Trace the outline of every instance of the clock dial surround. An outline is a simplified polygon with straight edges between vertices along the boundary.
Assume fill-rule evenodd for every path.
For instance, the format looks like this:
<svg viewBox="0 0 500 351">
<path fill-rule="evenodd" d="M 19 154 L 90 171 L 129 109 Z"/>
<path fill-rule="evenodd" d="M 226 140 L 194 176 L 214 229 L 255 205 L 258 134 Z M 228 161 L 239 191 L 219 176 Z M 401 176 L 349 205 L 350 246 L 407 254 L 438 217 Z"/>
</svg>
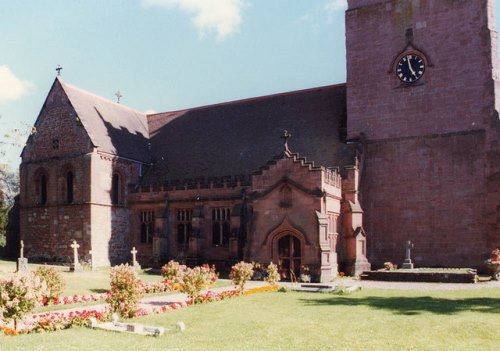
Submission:
<svg viewBox="0 0 500 351">
<path fill-rule="evenodd" d="M 424 60 L 421 56 L 414 54 L 405 54 L 399 61 L 396 67 L 396 74 L 400 81 L 407 83 L 413 83 L 420 79 L 423 75 L 425 71 L 425 64 Z"/>
</svg>

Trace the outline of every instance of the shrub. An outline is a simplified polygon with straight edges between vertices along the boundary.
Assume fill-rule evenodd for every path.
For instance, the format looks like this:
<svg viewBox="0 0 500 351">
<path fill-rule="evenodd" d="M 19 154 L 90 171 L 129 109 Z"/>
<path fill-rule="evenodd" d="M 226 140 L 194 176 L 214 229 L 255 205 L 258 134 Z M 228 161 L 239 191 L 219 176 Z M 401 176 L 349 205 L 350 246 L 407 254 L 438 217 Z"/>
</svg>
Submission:
<svg viewBox="0 0 500 351">
<path fill-rule="evenodd" d="M 41 266 L 33 273 L 40 278 L 40 280 L 45 282 L 46 286 L 46 292 L 44 296 L 44 304 L 51 302 L 53 302 L 61 296 L 65 287 L 65 283 L 61 275 L 54 268 L 46 266 Z"/>
<path fill-rule="evenodd" d="M 218 275 L 215 271 L 215 266 L 210 267 L 207 265 L 200 266 L 202 267 L 186 268 L 184 271 L 182 277 L 182 281 L 180 284 L 180 290 L 188 295 L 191 300 L 192 300 L 193 304 L 203 288 L 212 284 L 218 279 Z"/>
<path fill-rule="evenodd" d="M 267 268 L 267 275 L 265 279 L 265 281 L 269 283 L 271 285 L 277 285 L 277 282 L 280 281 L 280 276 L 279 274 L 277 265 L 276 265 L 271 262 L 270 262 Z"/>
<path fill-rule="evenodd" d="M 123 264 L 118 266 L 113 267 L 110 274 L 111 282 L 111 289 L 106 300 L 110 305 L 112 311 L 119 313 L 122 317 L 129 318 L 134 316 L 139 302 L 143 295 L 142 285 L 142 281 L 140 280 L 134 267 L 130 266 L 127 264 Z"/>
<path fill-rule="evenodd" d="M 247 263 L 242 261 L 232 266 L 230 274 L 230 278 L 233 282 L 239 289 L 241 294 L 243 292 L 246 282 L 252 277 L 253 273 L 253 263 Z"/>
<path fill-rule="evenodd" d="M 17 320 L 22 319 L 25 314 L 30 312 L 36 307 L 42 304 L 43 297 L 46 293 L 46 284 L 37 276 L 33 273 L 18 273 L 6 278 L 0 280 L 0 314 L 3 320 L 7 321 L 14 320 L 15 327 L 17 327 Z"/>
<path fill-rule="evenodd" d="M 172 260 L 162 267 L 162 275 L 164 279 L 164 282 L 167 283 L 172 286 L 178 285 L 182 283 L 182 279 L 183 275 L 186 270 L 187 267 L 185 265 L 181 265 L 177 262 Z"/>
</svg>

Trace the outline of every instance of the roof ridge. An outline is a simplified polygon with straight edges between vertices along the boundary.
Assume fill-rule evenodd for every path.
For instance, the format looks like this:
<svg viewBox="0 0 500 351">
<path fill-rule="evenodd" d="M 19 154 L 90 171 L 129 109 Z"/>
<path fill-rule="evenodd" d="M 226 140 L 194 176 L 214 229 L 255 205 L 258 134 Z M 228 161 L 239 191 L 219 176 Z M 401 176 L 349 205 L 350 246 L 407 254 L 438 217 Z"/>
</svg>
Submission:
<svg viewBox="0 0 500 351">
<path fill-rule="evenodd" d="M 98 99 L 117 106 L 118 107 L 122 108 L 127 109 L 136 113 L 146 116 L 146 114 L 126 105 L 115 102 L 109 99 L 96 94 L 68 83 L 64 81 L 61 77 L 56 77 L 59 81 L 63 87 L 63 88 L 68 87 L 82 93 L 84 93 L 88 95 Z"/>
<path fill-rule="evenodd" d="M 338 83 L 336 84 L 326 85 L 317 87 L 301 89 L 278 93 L 247 98 L 232 100 L 224 102 L 204 105 L 194 107 L 190 108 L 185 108 L 177 110 L 166 111 L 150 114 L 146 114 L 147 118 L 154 116 L 183 112 L 188 111 L 200 110 L 204 109 L 241 103 L 245 102 L 256 101 L 277 97 L 316 91 L 332 88 L 338 88 L 346 85 L 346 83 Z"/>
</svg>

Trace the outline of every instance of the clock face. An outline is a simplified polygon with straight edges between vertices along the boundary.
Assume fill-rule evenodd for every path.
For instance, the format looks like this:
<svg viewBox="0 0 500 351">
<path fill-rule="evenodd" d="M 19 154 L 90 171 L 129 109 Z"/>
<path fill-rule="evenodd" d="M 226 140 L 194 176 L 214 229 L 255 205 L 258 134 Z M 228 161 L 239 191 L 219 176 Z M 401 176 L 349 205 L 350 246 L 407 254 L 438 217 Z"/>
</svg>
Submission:
<svg viewBox="0 0 500 351">
<path fill-rule="evenodd" d="M 403 82 L 408 83 L 412 83 L 416 81 L 421 78 L 424 73 L 425 69 L 425 65 L 424 61 L 420 56 L 413 54 L 408 54 L 400 59 L 397 65 L 396 69 L 396 73 L 399 79 Z"/>
</svg>

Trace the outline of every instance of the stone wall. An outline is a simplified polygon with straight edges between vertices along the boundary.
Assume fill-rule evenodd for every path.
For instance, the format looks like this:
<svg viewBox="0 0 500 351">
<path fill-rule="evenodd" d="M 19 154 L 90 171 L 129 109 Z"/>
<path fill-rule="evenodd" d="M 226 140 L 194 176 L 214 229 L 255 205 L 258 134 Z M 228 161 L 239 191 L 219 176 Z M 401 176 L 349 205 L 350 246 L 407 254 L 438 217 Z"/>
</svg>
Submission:
<svg viewBox="0 0 500 351">
<path fill-rule="evenodd" d="M 492 57 L 496 57 L 496 33 L 490 31 L 492 24 L 492 0 L 450 1 L 351 1 L 346 16 L 348 137 L 360 139 L 364 148 L 360 200 L 365 216 L 364 224 L 368 237 L 368 258 L 379 267 L 385 261 L 402 262 L 404 253 L 403 241 L 410 240 L 415 244 L 413 259 L 417 266 L 479 266 L 492 247 L 499 244 L 499 191 L 498 114 L 495 110 L 494 79 L 498 74 L 497 63 L 492 64 Z M 420 53 L 426 61 L 427 67 L 424 76 L 414 84 L 406 85 L 400 82 L 394 72 L 395 59 L 406 50 Z"/>
</svg>

